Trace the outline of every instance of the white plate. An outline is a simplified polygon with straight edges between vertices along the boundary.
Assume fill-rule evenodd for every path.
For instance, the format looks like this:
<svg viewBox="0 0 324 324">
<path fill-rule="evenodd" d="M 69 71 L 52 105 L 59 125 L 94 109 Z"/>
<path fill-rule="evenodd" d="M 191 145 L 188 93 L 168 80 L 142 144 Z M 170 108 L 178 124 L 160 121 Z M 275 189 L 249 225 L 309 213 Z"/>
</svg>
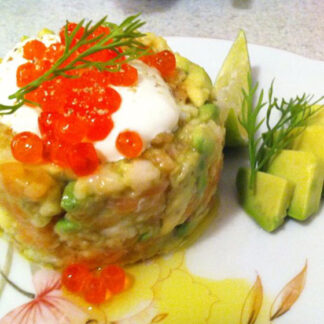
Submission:
<svg viewBox="0 0 324 324">
<path fill-rule="evenodd" d="M 305 223 L 300 223 L 290 220 L 276 233 L 270 234 L 263 231 L 243 211 L 237 203 L 235 183 L 235 178 L 238 167 L 246 164 L 246 154 L 242 151 L 226 151 L 225 165 L 220 184 L 221 205 L 218 218 L 214 221 L 198 242 L 186 251 L 186 260 L 190 273 L 215 280 L 242 278 L 249 280 L 252 286 L 258 274 L 262 282 L 265 299 L 274 299 L 285 285 L 302 270 L 307 260 L 306 285 L 300 296 L 285 315 L 276 319 L 273 323 L 280 324 L 324 324 L 324 211 L 320 212 Z M 249 44 L 250 58 L 254 77 L 260 82 L 260 87 L 267 89 L 275 78 L 275 94 L 279 97 L 289 97 L 306 92 L 318 96 L 324 94 L 324 62 L 311 60 L 283 51 Z M 208 39 L 168 37 L 171 48 L 203 66 L 213 81 L 232 43 L 228 41 Z M 15 252 L 9 277 L 25 290 L 34 291 L 30 264 Z M 0 318 L 9 311 L 30 300 L 19 293 L 10 286 L 6 285 L 0 301 Z M 7 246 L 6 242 L 0 241 L 0 262 L 4 263 Z M 216 324 L 224 324 L 226 319 L 219 318 Z M 265 324 L 271 321 L 259 320 L 254 323 Z M 151 320 L 157 314 L 151 308 Z M 126 323 L 141 323 L 134 320 Z M 180 320 L 176 324 L 183 324 Z M 125 323 L 117 320 L 116 323 Z M 63 319 L 60 323 L 65 323 Z"/>
</svg>

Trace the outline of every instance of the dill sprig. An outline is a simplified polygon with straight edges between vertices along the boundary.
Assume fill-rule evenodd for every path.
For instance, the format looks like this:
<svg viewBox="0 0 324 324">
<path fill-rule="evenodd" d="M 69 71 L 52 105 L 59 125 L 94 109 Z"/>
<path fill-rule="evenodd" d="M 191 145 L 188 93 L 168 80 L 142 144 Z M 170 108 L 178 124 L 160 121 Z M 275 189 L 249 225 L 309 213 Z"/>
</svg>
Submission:
<svg viewBox="0 0 324 324">
<path fill-rule="evenodd" d="M 9 99 L 15 99 L 15 105 L 4 105 L 0 104 L 0 115 L 12 114 L 29 100 L 25 100 L 25 95 L 39 87 L 43 83 L 51 80 L 58 76 L 62 76 L 68 78 L 76 77 L 67 73 L 68 71 L 94 67 L 101 71 L 109 71 L 114 72 L 120 70 L 121 65 L 147 54 L 147 51 L 138 39 L 145 35 L 137 30 L 146 23 L 138 19 L 139 14 L 126 18 L 120 25 L 112 24 L 107 21 L 107 15 L 94 24 L 90 21 L 85 24 L 85 19 L 81 20 L 70 34 L 68 31 L 68 21 L 66 22 L 64 31 L 65 39 L 65 49 L 61 57 L 55 62 L 51 68 L 38 78 L 28 84 L 9 96 Z M 106 49 L 110 49 L 116 53 L 116 57 L 104 62 L 99 62 L 86 60 L 88 56 Z M 112 29 L 108 35 L 102 34 L 92 38 L 88 37 L 93 34 L 101 25 L 108 26 Z M 81 53 L 66 64 L 62 65 L 85 44 L 89 47 Z M 72 42 L 75 36 L 81 28 L 85 28 L 81 38 L 72 46 Z M 122 53 L 117 49 L 123 47 Z M 120 60 L 122 56 L 125 60 Z"/>
<path fill-rule="evenodd" d="M 316 108 L 312 107 L 319 103 L 324 97 L 314 100 L 312 96 L 304 94 L 288 100 L 282 99 L 280 100 L 273 95 L 273 81 L 268 91 L 268 101 L 264 102 L 264 92 L 263 88 L 255 102 L 255 97 L 258 87 L 258 83 L 253 84 L 251 74 L 248 77 L 248 91 L 243 91 L 242 116 L 240 120 L 241 124 L 248 134 L 248 149 L 251 172 L 250 182 L 250 186 L 254 187 L 256 175 L 257 171 L 265 171 L 268 166 L 281 150 L 288 148 L 294 139 L 303 132 L 307 124 L 308 119 L 324 107 L 323 105 Z M 258 119 L 261 109 L 267 105 L 265 117 L 258 122 Z M 266 130 L 260 134 L 259 132 L 260 128 L 265 122 Z M 279 116 L 272 116 L 275 114 Z"/>
</svg>

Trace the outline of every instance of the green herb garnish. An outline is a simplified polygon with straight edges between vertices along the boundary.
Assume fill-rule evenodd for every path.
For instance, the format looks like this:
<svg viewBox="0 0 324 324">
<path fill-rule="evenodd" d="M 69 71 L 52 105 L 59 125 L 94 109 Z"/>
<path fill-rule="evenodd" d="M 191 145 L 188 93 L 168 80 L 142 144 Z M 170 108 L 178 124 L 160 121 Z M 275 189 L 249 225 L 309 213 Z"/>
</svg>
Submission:
<svg viewBox="0 0 324 324">
<path fill-rule="evenodd" d="M 297 136 L 305 129 L 308 119 L 324 107 L 323 105 L 314 110 L 313 106 L 323 100 L 324 96 L 314 101 L 312 96 L 304 94 L 301 97 L 297 96 L 288 100 L 282 99 L 280 100 L 273 96 L 273 81 L 268 92 L 268 101 L 264 102 L 264 90 L 261 90 L 260 95 L 255 102 L 255 97 L 258 87 L 258 82 L 254 86 L 250 74 L 248 77 L 248 92 L 243 91 L 244 98 L 242 105 L 242 117 L 240 121 L 248 135 L 248 145 L 249 159 L 251 171 L 250 186 L 253 187 L 255 183 L 256 174 L 259 170 L 263 172 L 280 151 L 288 147 Z M 261 110 L 267 105 L 265 117 L 258 121 Z M 260 127 L 265 123 L 266 127 L 266 132 L 259 133 Z M 272 115 L 278 113 L 278 117 Z M 276 121 L 272 121 L 275 117 Z"/>
<path fill-rule="evenodd" d="M 61 76 L 69 78 L 74 77 L 66 73 L 67 71 L 94 67 L 101 71 L 119 71 L 122 65 L 141 56 L 145 55 L 147 51 L 138 39 L 145 35 L 137 30 L 146 23 L 138 19 L 138 15 L 127 17 L 120 25 L 112 24 L 106 21 L 106 16 L 94 24 L 90 21 L 85 24 L 85 19 L 81 20 L 70 34 L 68 32 L 68 20 L 65 26 L 65 50 L 63 54 L 54 64 L 51 68 L 38 78 L 9 96 L 9 99 L 16 99 L 16 102 L 13 106 L 0 104 L 0 115 L 12 114 L 29 100 L 25 100 L 25 95 L 39 87 L 43 83 L 56 77 Z M 87 56 L 106 49 L 112 50 L 116 52 L 116 57 L 104 62 L 96 62 L 87 60 Z M 97 36 L 92 39 L 88 37 L 95 32 L 101 25 L 112 27 L 109 35 L 103 34 Z M 80 53 L 65 66 L 61 66 L 65 62 L 84 45 L 89 45 L 88 49 Z M 82 37 L 72 46 L 71 45 L 75 36 L 83 26 L 84 30 Z M 123 51 L 121 54 L 117 49 L 123 46 Z M 119 60 L 122 56 L 126 60 Z"/>
</svg>

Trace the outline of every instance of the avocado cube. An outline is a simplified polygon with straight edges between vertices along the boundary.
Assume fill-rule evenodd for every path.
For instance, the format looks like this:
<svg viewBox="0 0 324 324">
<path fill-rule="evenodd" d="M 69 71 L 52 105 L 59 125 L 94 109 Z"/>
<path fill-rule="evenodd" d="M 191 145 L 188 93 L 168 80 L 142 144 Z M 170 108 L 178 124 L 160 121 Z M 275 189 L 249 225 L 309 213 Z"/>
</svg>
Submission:
<svg viewBox="0 0 324 324">
<path fill-rule="evenodd" d="M 323 146 L 324 140 L 324 122 L 323 125 L 315 125 L 306 127 L 304 131 L 298 136 L 294 140 L 291 145 L 291 148 L 295 150 L 309 152 L 313 153 L 318 159 L 321 165 L 322 173 L 324 173 L 324 144 Z"/>
<path fill-rule="evenodd" d="M 238 172 L 236 182 L 240 204 L 249 215 L 266 231 L 271 232 L 278 228 L 284 221 L 287 214 L 287 210 L 290 204 L 294 187 L 292 183 L 283 178 L 262 172 L 257 172 L 256 177 L 255 185 L 251 187 L 250 184 L 250 176 L 251 172 L 250 169 L 244 168 L 240 168 Z"/>
<path fill-rule="evenodd" d="M 321 169 L 320 163 L 313 153 L 308 152 L 289 150 L 282 150 L 271 163 L 268 169 L 269 173 L 286 179 L 295 185 L 292 200 L 288 211 L 288 215 L 298 220 L 305 220 L 313 214 L 317 212 L 319 208 L 323 182 L 323 173 Z"/>
<path fill-rule="evenodd" d="M 237 192 L 238 190 L 239 201 L 244 210 L 266 231 L 271 232 L 278 228 L 284 221 L 291 199 L 294 187 L 292 183 L 282 178 L 263 172 L 257 172 L 256 177 L 255 185 L 251 187 L 250 184 L 250 180 L 251 170 L 246 168 L 240 168 L 237 175 L 236 182 Z"/>
</svg>

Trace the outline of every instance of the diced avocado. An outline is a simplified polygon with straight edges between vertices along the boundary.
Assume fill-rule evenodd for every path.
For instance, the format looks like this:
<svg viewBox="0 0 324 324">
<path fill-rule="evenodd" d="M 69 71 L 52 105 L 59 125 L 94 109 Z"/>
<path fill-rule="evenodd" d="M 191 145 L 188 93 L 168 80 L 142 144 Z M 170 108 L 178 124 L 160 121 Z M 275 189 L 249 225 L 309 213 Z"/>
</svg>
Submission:
<svg viewBox="0 0 324 324">
<path fill-rule="evenodd" d="M 288 215 L 299 220 L 304 220 L 306 219 L 318 211 L 320 202 L 323 182 L 323 173 L 318 160 L 312 153 L 299 151 L 287 150 L 282 150 L 271 163 L 268 169 L 269 173 L 286 179 L 295 185 L 291 203 L 288 211 Z"/>
<path fill-rule="evenodd" d="M 207 163 L 205 155 L 201 155 L 201 158 L 198 165 L 197 180 L 197 188 L 198 194 L 203 194 L 207 186 L 208 182 L 208 163 Z"/>
<path fill-rule="evenodd" d="M 184 86 L 187 92 L 189 98 L 196 107 L 203 105 L 207 101 L 211 94 L 212 90 L 212 83 L 207 73 L 203 68 L 198 65 L 193 63 L 187 59 L 184 58 L 177 54 L 176 57 L 176 63 L 177 67 L 183 69 L 187 73 L 187 77 L 184 81 Z"/>
<path fill-rule="evenodd" d="M 218 121 L 219 115 L 219 110 L 217 106 L 211 103 L 207 103 L 199 107 L 199 119 L 205 122 L 209 120 L 211 120 Z"/>
<path fill-rule="evenodd" d="M 207 164 L 205 159 L 202 157 L 199 162 L 198 167 L 199 172 L 204 172 L 206 169 Z"/>
<path fill-rule="evenodd" d="M 209 134 L 209 129 L 206 127 L 202 126 L 196 127 L 193 132 L 192 137 L 192 144 L 195 149 L 200 153 L 209 155 L 214 149 L 215 144 L 214 143 L 212 139 L 214 138 Z"/>
<path fill-rule="evenodd" d="M 76 208 L 78 204 L 78 201 L 74 194 L 74 189 L 75 183 L 74 181 L 68 183 L 64 190 L 61 202 L 61 206 L 65 211 L 69 212 Z"/>
<path fill-rule="evenodd" d="M 148 240 L 155 236 L 159 233 L 160 229 L 160 227 L 158 226 L 143 226 L 145 227 L 141 227 L 142 232 L 143 230 L 142 234 L 139 235 L 138 240 L 139 242 L 143 242 Z"/>
<path fill-rule="evenodd" d="M 61 218 L 55 225 L 54 231 L 58 233 L 58 234 L 62 234 L 73 233 L 78 231 L 81 229 L 81 225 L 78 223 L 74 221 L 69 220 L 65 218 Z"/>
<path fill-rule="evenodd" d="M 317 125 L 309 126 L 298 136 L 294 140 L 291 145 L 292 149 L 301 151 L 310 152 L 314 154 L 318 159 L 321 164 L 322 172 L 324 174 L 324 144 L 323 146 L 324 140 L 324 124 L 322 125 Z"/>
<path fill-rule="evenodd" d="M 175 227 L 175 235 L 178 237 L 183 237 L 189 234 L 189 232 L 191 225 L 190 220 L 189 222 L 188 220 L 183 223 Z"/>
<path fill-rule="evenodd" d="M 176 64 L 177 68 L 179 68 L 185 71 L 186 72 L 190 71 L 189 70 L 189 65 L 193 63 L 187 59 L 188 58 L 183 57 L 177 53 L 175 55 L 176 60 Z"/>
<path fill-rule="evenodd" d="M 100 195 L 88 195 L 81 199 L 77 198 L 75 194 L 75 181 L 71 181 L 64 189 L 61 201 L 61 206 L 67 213 L 69 219 L 76 219 L 84 221 L 92 215 L 96 215 L 101 212 L 105 205 L 105 197 Z M 105 210 L 108 214 L 108 209 L 106 206 Z"/>
<path fill-rule="evenodd" d="M 205 70 L 201 67 L 195 64 L 190 64 L 188 75 L 184 82 L 188 95 L 188 96 L 195 106 L 199 107 L 199 106 L 203 105 L 210 96 L 212 89 L 212 83 L 208 75 Z"/>
<path fill-rule="evenodd" d="M 266 231 L 271 232 L 278 228 L 282 224 L 287 213 L 287 210 L 291 201 L 293 190 L 293 184 L 283 178 L 262 172 L 257 172 L 255 186 L 253 187 L 250 186 L 250 169 L 244 168 L 240 168 L 237 175 L 237 180 L 236 182 L 238 193 L 240 203 L 246 212 Z"/>
<path fill-rule="evenodd" d="M 143 242 L 146 241 L 152 237 L 152 233 L 150 232 L 146 232 L 142 234 L 141 234 L 138 239 L 139 242 Z"/>
<path fill-rule="evenodd" d="M 205 172 L 201 172 L 201 173 L 198 178 L 198 187 L 197 185 L 198 193 L 201 194 L 205 191 L 205 190 L 207 186 L 208 182 L 208 174 L 207 169 Z"/>
</svg>

